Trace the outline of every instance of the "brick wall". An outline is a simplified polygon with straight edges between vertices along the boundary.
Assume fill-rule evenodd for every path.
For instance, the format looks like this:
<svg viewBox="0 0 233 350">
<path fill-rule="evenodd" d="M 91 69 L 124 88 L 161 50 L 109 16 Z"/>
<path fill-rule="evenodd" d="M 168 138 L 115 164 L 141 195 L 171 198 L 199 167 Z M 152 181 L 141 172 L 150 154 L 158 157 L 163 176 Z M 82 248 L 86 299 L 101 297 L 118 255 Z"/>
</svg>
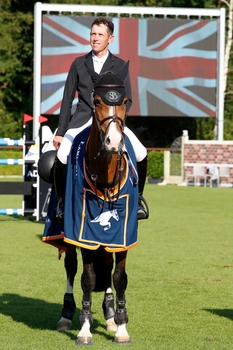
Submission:
<svg viewBox="0 0 233 350">
<path fill-rule="evenodd" d="M 203 164 L 205 167 L 209 164 L 214 164 L 219 167 L 224 164 L 225 165 L 230 165 L 230 182 L 233 183 L 233 141 L 196 141 L 189 140 L 184 143 L 184 179 L 187 174 L 192 174 L 193 166 L 195 164 Z"/>
</svg>

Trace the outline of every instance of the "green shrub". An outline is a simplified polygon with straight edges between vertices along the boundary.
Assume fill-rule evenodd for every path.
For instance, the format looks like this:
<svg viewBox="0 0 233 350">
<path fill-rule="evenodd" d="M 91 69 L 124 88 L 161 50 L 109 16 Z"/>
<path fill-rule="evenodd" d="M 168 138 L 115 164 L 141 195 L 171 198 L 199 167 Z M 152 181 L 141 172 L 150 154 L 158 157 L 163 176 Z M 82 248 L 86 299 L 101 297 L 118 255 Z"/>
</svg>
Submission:
<svg viewBox="0 0 233 350">
<path fill-rule="evenodd" d="M 148 153 L 148 159 L 147 176 L 153 178 L 163 178 L 164 172 L 164 153 L 160 151 L 151 151 L 149 152 Z"/>
</svg>

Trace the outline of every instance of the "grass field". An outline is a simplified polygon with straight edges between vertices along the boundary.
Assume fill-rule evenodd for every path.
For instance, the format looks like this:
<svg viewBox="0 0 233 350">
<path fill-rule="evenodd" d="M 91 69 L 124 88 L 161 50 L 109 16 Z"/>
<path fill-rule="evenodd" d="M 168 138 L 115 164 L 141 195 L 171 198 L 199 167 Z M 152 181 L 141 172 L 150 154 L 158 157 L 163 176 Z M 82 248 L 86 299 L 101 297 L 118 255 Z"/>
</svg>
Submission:
<svg viewBox="0 0 233 350">
<path fill-rule="evenodd" d="M 4 165 L 0 164 L 0 174 L 1 176 L 18 175 L 22 175 L 23 166 L 21 165 Z M 0 158 L 17 159 L 22 159 L 23 157 L 23 153 L 22 149 L 8 149 L 2 148 L 4 149 L 0 149 Z"/>
<path fill-rule="evenodd" d="M 165 186 L 146 184 L 145 195 L 150 205 L 150 219 L 139 222 L 139 243 L 137 247 L 129 251 L 127 263 L 128 282 L 127 297 L 127 306 L 129 318 L 128 331 L 132 339 L 131 349 L 144 350 L 152 349 L 167 350 L 178 350 L 227 349 L 232 350 L 233 346 L 233 215 L 232 211 L 233 189 L 216 188 Z M 1 239 L 0 262 L 0 348 L 6 350 L 22 349 L 29 350 L 60 350 L 77 348 L 74 344 L 79 327 L 78 318 L 81 301 L 80 276 L 81 272 L 81 260 L 75 287 L 75 296 L 77 307 L 72 330 L 64 333 L 59 333 L 55 330 L 57 321 L 60 317 L 63 295 L 65 291 L 65 271 L 63 267 L 64 257 L 58 262 L 56 249 L 40 241 L 43 230 L 43 224 L 30 221 L 22 217 L 0 216 L 0 233 Z M 93 294 L 93 308 L 94 324 L 92 329 L 94 340 L 94 349 L 122 349 L 123 345 L 119 346 L 112 344 L 113 335 L 105 330 L 105 324 L 101 308 L 103 293 Z M 0 195 L 0 207 L 5 207 L 3 201 Z M 14 196 L 8 196 L 14 203 Z"/>
</svg>

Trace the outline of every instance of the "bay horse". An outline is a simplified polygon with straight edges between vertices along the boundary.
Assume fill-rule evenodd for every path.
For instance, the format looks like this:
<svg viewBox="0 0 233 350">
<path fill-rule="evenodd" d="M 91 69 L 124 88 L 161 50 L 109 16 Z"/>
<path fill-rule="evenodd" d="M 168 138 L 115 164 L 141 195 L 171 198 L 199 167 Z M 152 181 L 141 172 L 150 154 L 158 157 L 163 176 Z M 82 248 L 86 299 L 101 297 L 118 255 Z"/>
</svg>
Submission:
<svg viewBox="0 0 233 350">
<path fill-rule="evenodd" d="M 57 331 L 71 330 L 72 320 L 76 307 L 73 295 L 73 289 L 74 279 L 77 272 L 77 255 L 76 248 L 80 246 L 83 265 L 83 271 L 81 276 L 82 298 L 82 306 L 79 319 L 81 327 L 76 340 L 76 345 L 92 345 L 93 341 L 90 329 L 93 322 L 91 310 L 92 296 L 92 291 L 105 291 L 104 300 L 102 306 L 106 322 L 107 330 L 115 331 L 114 342 L 120 344 L 126 344 L 131 342 L 126 326 L 128 319 L 125 294 L 127 286 L 126 261 L 128 250 L 137 245 L 137 224 L 138 180 L 136 168 L 136 158 L 131 144 L 124 133 L 127 97 L 124 83 L 128 70 L 128 62 L 118 76 L 110 72 L 100 75 L 93 71 L 89 71 L 94 83 L 93 102 L 93 119 L 91 128 L 85 130 L 75 138 L 68 161 L 64 213 L 64 227 L 60 229 L 62 233 L 56 237 L 64 242 L 65 258 L 65 266 L 67 277 L 67 284 L 61 318 L 58 323 Z M 114 304 L 114 298 L 112 288 L 112 280 L 116 293 L 116 311 Z M 46 233 L 43 240 L 50 243 L 50 235 Z M 114 261 L 113 254 L 115 252 L 115 268 L 112 275 Z"/>
</svg>

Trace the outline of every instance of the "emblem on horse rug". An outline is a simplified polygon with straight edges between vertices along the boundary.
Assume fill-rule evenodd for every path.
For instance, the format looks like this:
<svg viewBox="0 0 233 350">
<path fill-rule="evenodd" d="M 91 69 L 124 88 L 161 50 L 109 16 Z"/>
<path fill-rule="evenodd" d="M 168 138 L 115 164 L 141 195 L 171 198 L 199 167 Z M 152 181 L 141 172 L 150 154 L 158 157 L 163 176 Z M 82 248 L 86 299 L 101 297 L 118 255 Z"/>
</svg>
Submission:
<svg viewBox="0 0 233 350">
<path fill-rule="evenodd" d="M 93 223 L 99 223 L 100 226 L 104 226 L 104 231 L 106 231 L 110 229 L 111 225 L 110 219 L 112 218 L 116 220 L 117 221 L 119 221 L 119 217 L 117 211 L 117 210 L 113 209 L 115 210 L 108 211 L 101 214 L 96 217 L 96 218 L 90 221 Z"/>
</svg>

